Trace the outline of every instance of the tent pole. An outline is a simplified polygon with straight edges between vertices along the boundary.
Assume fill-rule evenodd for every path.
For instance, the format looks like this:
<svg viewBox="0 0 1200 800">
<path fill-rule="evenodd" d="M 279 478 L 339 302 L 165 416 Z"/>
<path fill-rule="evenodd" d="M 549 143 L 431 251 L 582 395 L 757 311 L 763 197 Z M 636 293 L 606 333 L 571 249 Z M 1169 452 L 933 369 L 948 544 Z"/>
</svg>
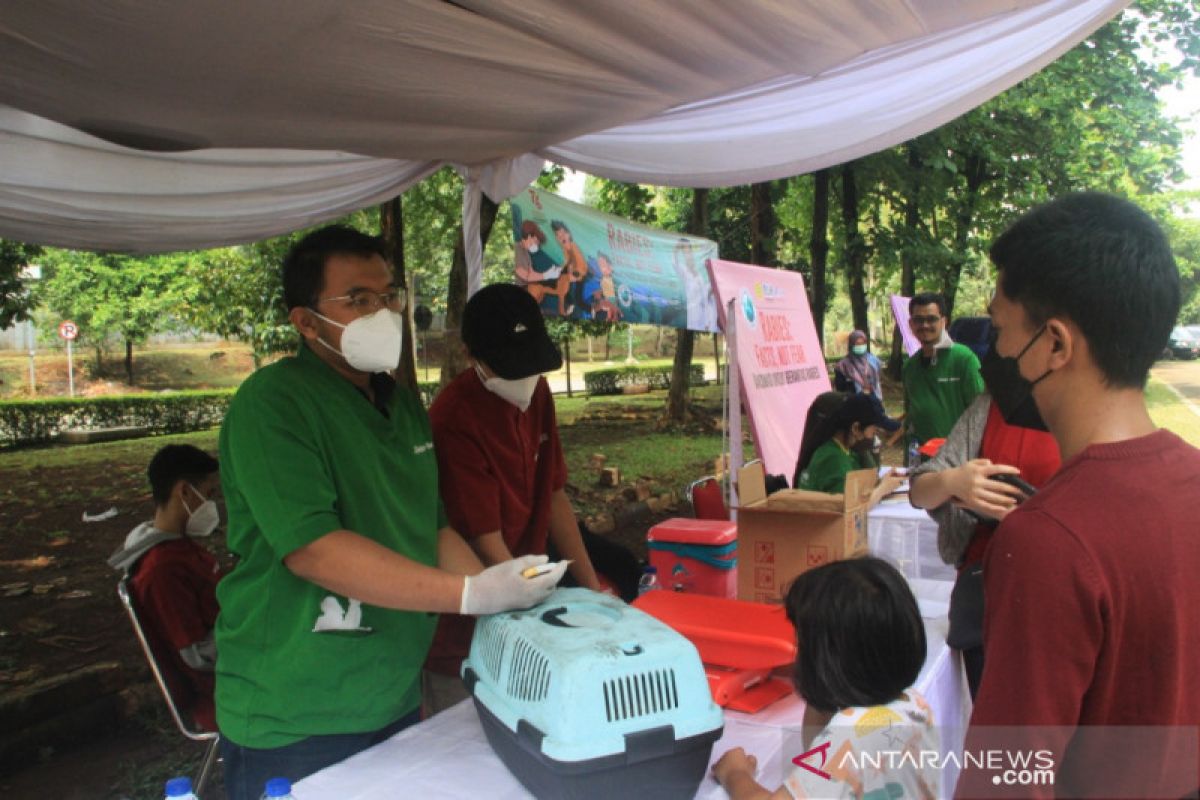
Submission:
<svg viewBox="0 0 1200 800">
<path fill-rule="evenodd" d="M 737 351 L 737 316 L 735 299 L 731 298 L 727 304 L 725 337 L 727 350 L 728 379 L 726 383 L 726 390 L 728 413 L 727 429 L 729 433 L 729 508 L 731 520 L 736 522 L 738 502 L 735 478 L 742 465 L 743 453 L 742 417 L 740 395 L 740 380 Z"/>
</svg>

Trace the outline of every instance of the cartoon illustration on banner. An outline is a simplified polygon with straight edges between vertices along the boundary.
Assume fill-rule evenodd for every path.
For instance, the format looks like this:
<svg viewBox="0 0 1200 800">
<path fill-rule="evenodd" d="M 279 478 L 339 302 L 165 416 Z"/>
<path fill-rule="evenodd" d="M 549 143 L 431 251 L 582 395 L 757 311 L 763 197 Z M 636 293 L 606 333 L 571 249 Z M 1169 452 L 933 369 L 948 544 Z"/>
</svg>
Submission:
<svg viewBox="0 0 1200 800">
<path fill-rule="evenodd" d="M 705 262 L 718 254 L 715 241 L 653 229 L 572 202 L 532 186 L 511 200 L 514 246 L 513 281 L 526 289 L 540 304 L 544 314 L 580 319 L 660 325 L 706 332 L 718 332 L 717 308 Z"/>
</svg>

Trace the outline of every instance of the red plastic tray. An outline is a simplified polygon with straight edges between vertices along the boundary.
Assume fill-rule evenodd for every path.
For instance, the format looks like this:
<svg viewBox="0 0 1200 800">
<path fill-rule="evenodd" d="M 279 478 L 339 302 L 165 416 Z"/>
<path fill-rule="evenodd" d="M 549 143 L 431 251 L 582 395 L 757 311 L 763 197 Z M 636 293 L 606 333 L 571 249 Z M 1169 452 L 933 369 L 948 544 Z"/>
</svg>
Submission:
<svg viewBox="0 0 1200 800">
<path fill-rule="evenodd" d="M 796 656 L 795 634 L 782 606 L 710 596 L 657 590 L 645 593 L 632 604 L 668 625 L 690 640 L 696 647 L 703 663 L 744 670 L 770 669 L 793 663 Z"/>
<path fill-rule="evenodd" d="M 771 676 L 770 670 L 742 670 L 705 665 L 705 672 L 714 701 L 721 707 L 748 713 L 756 713 L 782 697 L 790 695 L 792 691 L 791 683 Z"/>
</svg>

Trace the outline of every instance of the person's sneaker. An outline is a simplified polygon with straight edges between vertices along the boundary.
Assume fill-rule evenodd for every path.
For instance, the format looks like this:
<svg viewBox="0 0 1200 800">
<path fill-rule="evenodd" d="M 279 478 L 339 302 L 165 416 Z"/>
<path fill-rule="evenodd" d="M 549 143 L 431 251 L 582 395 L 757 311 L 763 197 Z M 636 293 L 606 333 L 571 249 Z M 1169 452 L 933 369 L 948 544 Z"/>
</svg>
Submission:
<svg viewBox="0 0 1200 800">
<path fill-rule="evenodd" d="M 561 317 L 562 316 L 566 317 L 571 315 L 575 309 L 575 305 L 571 304 L 566 307 L 566 310 L 561 313 Z"/>
</svg>

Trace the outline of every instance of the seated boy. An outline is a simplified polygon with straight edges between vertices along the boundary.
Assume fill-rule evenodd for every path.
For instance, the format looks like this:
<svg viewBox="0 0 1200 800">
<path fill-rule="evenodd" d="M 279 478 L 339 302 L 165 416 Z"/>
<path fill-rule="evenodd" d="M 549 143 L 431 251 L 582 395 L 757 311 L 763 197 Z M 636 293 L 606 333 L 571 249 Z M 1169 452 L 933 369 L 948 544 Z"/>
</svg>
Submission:
<svg viewBox="0 0 1200 800">
<path fill-rule="evenodd" d="M 130 575 L 130 594 L 141 614 L 142 625 L 166 675 L 176 699 L 183 713 L 190 711 L 197 725 L 206 730 L 216 730 L 213 701 L 215 650 L 212 634 L 217 615 L 216 586 L 220 576 L 217 559 L 194 539 L 211 535 L 221 520 L 214 499 L 219 489 L 218 461 L 210 455 L 192 445 L 168 445 L 160 449 L 149 463 L 148 474 L 156 507 L 153 519 L 137 525 L 107 562 L 116 569 Z"/>
</svg>

